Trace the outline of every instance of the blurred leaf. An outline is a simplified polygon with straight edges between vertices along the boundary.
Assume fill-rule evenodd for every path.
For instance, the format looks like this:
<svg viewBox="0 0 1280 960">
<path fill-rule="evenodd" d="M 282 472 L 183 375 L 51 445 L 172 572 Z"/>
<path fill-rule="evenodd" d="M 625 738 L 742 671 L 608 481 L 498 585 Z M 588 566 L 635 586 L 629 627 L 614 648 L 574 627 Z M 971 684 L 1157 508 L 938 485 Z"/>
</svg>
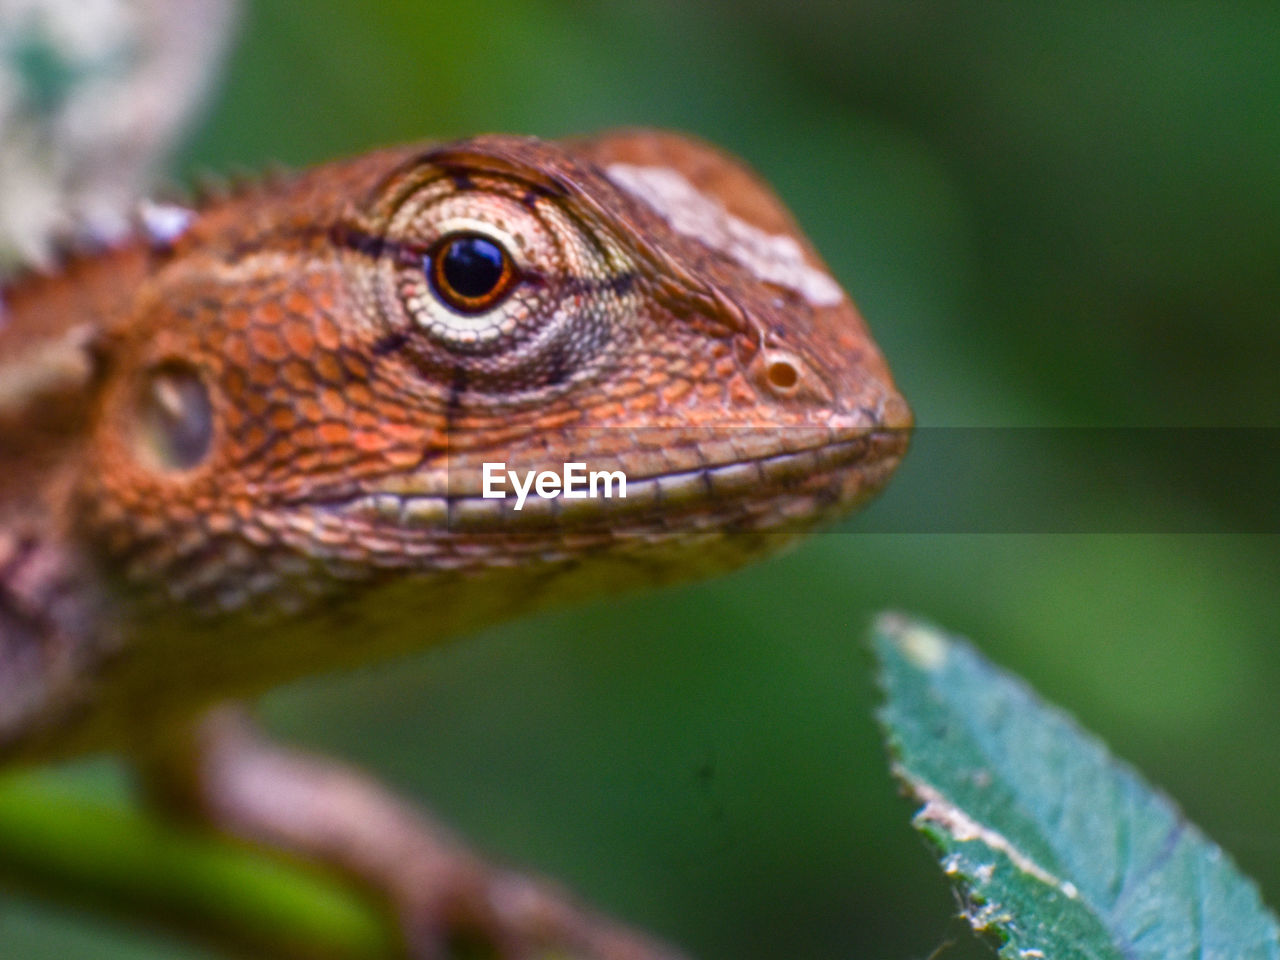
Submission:
<svg viewBox="0 0 1280 960">
<path fill-rule="evenodd" d="M 1185 820 L 1173 805 L 1066 715 L 1043 702 L 1019 680 L 998 670 L 967 644 L 918 623 L 889 614 L 880 620 L 874 639 L 888 701 L 881 714 L 899 779 L 922 807 L 913 822 L 939 851 L 944 870 L 965 895 L 967 918 L 976 930 L 995 932 L 1002 939 L 1001 957 L 1112 958 L 1116 960 L 1280 957 L 1280 931 L 1252 882 L 1242 876 L 1222 851 Z"/>
</svg>

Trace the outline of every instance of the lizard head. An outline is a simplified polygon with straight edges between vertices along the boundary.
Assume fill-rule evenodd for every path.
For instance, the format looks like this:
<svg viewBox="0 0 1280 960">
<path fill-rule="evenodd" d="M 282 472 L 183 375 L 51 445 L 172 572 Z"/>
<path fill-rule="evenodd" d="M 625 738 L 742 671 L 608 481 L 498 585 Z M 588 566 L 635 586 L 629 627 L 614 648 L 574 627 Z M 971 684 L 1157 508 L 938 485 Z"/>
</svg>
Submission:
<svg viewBox="0 0 1280 960">
<path fill-rule="evenodd" d="M 103 372 L 91 448 L 79 493 L 84 521 L 113 569 L 143 590 L 213 611 L 310 607 L 365 584 L 507 577 L 523 590 L 592 569 L 609 569 L 621 579 L 662 581 L 729 565 L 861 504 L 884 484 L 905 451 L 911 417 L 862 319 L 773 194 L 740 164 L 706 145 L 675 135 L 633 131 L 559 143 L 493 135 L 443 146 L 383 151 L 214 203 L 155 242 L 151 268 L 103 339 Z"/>
</svg>

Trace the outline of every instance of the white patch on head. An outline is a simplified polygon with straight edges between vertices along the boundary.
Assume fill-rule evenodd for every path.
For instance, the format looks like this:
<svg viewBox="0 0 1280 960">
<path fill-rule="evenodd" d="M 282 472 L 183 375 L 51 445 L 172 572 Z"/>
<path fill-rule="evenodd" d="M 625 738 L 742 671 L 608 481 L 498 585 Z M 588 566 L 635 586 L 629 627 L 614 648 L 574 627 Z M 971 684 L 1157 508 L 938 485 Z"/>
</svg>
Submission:
<svg viewBox="0 0 1280 960">
<path fill-rule="evenodd" d="M 795 290 L 816 306 L 834 306 L 844 299 L 843 291 L 830 276 L 806 263 L 801 246 L 791 236 L 771 234 L 729 213 L 719 201 L 699 191 L 680 173 L 670 168 L 616 163 L 607 167 L 606 173 L 613 182 L 647 204 L 667 221 L 672 228 L 730 256 L 762 280 Z"/>
<path fill-rule="evenodd" d="M 152 201 L 143 201 L 138 208 L 138 218 L 149 242 L 154 246 L 170 246 L 184 233 L 195 217 L 194 211 L 178 205 L 157 203 Z"/>
</svg>

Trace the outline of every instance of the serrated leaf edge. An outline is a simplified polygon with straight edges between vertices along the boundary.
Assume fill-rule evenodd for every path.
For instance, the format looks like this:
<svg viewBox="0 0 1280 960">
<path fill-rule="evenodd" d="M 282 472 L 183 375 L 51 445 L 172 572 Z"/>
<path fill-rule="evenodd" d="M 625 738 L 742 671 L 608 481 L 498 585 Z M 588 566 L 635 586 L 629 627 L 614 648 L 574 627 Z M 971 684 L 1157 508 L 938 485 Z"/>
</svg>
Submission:
<svg viewBox="0 0 1280 960">
<path fill-rule="evenodd" d="M 1079 899 L 1080 893 L 1075 884 L 1059 878 L 1017 847 L 1000 832 L 973 819 L 936 787 L 910 773 L 901 763 L 894 763 L 892 772 L 923 805 L 913 818 L 913 824 L 918 830 L 925 824 L 937 825 L 957 842 L 979 842 L 991 849 L 1005 855 L 1016 869 L 1073 900 Z"/>
</svg>

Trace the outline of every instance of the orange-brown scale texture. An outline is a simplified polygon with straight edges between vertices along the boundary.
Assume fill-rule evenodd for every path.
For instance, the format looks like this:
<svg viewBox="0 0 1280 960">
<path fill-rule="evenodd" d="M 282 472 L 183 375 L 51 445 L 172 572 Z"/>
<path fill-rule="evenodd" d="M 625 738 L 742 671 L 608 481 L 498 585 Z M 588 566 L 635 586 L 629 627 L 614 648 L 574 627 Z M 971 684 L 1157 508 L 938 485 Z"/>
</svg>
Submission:
<svg viewBox="0 0 1280 960">
<path fill-rule="evenodd" d="M 88 374 L 70 394 L 81 415 L 55 458 L 24 439 L 12 473 L 37 490 L 65 545 L 117 595 L 116 619 L 146 649 L 185 642 L 143 624 L 179 615 L 217 640 L 220 621 L 242 623 L 242 613 L 288 619 L 308 640 L 293 652 L 260 643 L 238 663 L 201 664 L 213 686 L 299 672 L 336 660 L 317 645 L 359 643 L 379 651 L 376 625 L 411 604 L 424 642 L 567 595 L 631 581 L 664 581 L 730 565 L 770 546 L 763 534 L 798 531 L 856 506 L 884 483 L 905 449 L 909 414 L 869 333 L 847 298 L 820 302 L 762 273 L 741 251 L 705 242 L 609 176 L 612 163 L 674 171 L 741 225 L 794 245 L 807 270 L 826 270 L 776 199 L 745 168 L 711 148 L 674 135 L 632 131 L 557 144 L 516 137 L 484 137 L 449 146 L 388 149 L 212 203 L 172 244 L 136 245 L 70 266 L 61 279 L 28 279 L 5 293 L 9 328 L 0 327 L 0 368 L 34 341 L 42 322 L 56 335 L 77 318 L 92 331 Z M 466 315 L 437 301 L 425 259 L 443 237 L 478 230 L 504 251 L 515 279 L 487 314 Z M 527 513 L 479 496 L 483 461 L 505 461 L 511 470 L 555 470 L 571 459 L 627 474 L 633 500 L 531 502 Z M 175 652 L 126 657 L 138 679 L 179 669 Z M 16 488 L 0 486 L 0 523 L 17 502 Z"/>
</svg>

